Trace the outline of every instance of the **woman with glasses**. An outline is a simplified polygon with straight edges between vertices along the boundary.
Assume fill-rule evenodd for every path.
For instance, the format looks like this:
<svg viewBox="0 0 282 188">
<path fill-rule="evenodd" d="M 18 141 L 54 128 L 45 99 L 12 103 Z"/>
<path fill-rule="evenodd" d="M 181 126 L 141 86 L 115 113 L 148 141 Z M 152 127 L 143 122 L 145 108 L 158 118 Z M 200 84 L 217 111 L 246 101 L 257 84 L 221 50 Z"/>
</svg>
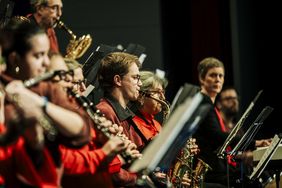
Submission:
<svg viewBox="0 0 282 188">
<path fill-rule="evenodd" d="M 65 58 L 66 64 L 69 70 L 73 70 L 73 78 L 72 82 L 73 86 L 73 90 L 74 92 L 80 94 L 81 96 L 86 89 L 86 81 L 87 81 L 83 74 L 82 65 L 77 62 L 76 60 L 68 59 Z"/>
<path fill-rule="evenodd" d="M 159 133 L 161 129 L 161 124 L 154 117 L 163 110 L 163 104 L 159 101 L 165 101 L 164 90 L 168 83 L 166 79 L 161 77 L 154 73 L 149 71 L 140 71 L 140 78 L 142 85 L 140 88 L 141 93 L 138 100 L 137 106 L 138 109 L 134 111 L 136 115 L 133 119 L 134 122 L 145 137 L 146 145 Z"/>
</svg>

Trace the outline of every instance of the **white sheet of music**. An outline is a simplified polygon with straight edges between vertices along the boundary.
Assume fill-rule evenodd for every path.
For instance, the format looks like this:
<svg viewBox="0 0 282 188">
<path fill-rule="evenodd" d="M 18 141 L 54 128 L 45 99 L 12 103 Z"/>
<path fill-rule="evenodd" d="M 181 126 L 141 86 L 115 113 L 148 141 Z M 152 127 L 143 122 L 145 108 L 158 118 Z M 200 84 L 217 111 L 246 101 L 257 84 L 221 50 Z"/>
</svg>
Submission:
<svg viewBox="0 0 282 188">
<path fill-rule="evenodd" d="M 250 179 L 254 179 L 258 178 L 265 168 L 270 160 L 273 156 L 277 150 L 281 142 L 282 138 L 281 138 L 277 135 L 276 134 L 272 140 L 271 144 L 264 153 L 261 158 L 259 162 L 255 168 L 254 169 L 250 177 Z"/>
</svg>

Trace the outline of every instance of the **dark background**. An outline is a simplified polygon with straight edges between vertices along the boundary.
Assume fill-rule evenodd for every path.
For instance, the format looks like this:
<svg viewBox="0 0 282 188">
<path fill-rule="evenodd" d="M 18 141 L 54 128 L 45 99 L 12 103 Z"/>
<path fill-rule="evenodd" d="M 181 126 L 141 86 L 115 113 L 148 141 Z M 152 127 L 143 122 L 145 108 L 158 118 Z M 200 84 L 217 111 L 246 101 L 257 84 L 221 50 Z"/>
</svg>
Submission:
<svg viewBox="0 0 282 188">
<path fill-rule="evenodd" d="M 169 85 L 167 89 L 167 97 L 170 102 L 180 86 L 186 82 L 198 85 L 196 66 L 200 60 L 208 56 L 213 56 L 223 61 L 226 69 L 225 85 L 235 85 L 239 92 L 241 101 L 241 114 L 245 111 L 259 90 L 263 89 L 263 93 L 254 107 L 246 124 L 249 125 L 266 105 L 274 108 L 273 112 L 266 120 L 257 137 L 272 137 L 276 133 L 281 133 L 281 121 L 279 117 L 281 113 L 280 91 L 281 81 L 281 72 L 279 68 L 281 61 L 281 28 L 281 9 L 276 1 L 234 0 L 192 0 L 188 1 L 150 0 L 139 1 L 135 0 L 105 0 L 101 1 L 93 0 L 78 1 L 74 0 L 64 0 L 64 4 L 62 20 L 78 37 L 89 33 L 93 38 L 93 44 L 80 62 L 83 63 L 91 51 L 94 51 L 99 44 L 118 45 L 125 47 L 130 43 L 135 43 L 146 47 L 147 57 L 143 65 L 143 69 L 150 70 L 161 69 L 166 71 L 166 75 L 169 80 Z M 25 0 L 15 0 L 14 14 L 24 15 L 29 11 Z M 64 32 L 58 31 L 61 50 L 64 49 L 70 37 Z"/>
</svg>

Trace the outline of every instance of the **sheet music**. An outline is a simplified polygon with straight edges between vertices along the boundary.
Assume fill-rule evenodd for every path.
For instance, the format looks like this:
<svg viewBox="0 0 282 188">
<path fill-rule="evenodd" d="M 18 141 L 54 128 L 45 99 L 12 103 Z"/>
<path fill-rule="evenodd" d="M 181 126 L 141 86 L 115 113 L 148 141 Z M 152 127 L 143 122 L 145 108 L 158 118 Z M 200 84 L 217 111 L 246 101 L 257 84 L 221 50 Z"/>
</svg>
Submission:
<svg viewBox="0 0 282 188">
<path fill-rule="evenodd" d="M 250 177 L 250 179 L 254 180 L 255 179 L 259 177 L 265 168 L 276 151 L 278 147 L 281 142 L 282 138 L 277 135 L 276 134 L 272 140 L 271 144 L 265 152 L 262 157 L 258 164 L 254 169 Z"/>
</svg>

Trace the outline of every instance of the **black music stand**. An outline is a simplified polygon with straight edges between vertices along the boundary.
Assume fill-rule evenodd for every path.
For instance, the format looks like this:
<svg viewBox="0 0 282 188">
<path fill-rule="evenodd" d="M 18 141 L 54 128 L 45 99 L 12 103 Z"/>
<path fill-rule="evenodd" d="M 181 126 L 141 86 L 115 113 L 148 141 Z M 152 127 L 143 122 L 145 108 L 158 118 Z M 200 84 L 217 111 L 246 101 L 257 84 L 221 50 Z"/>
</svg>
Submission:
<svg viewBox="0 0 282 188">
<path fill-rule="evenodd" d="M 263 91 L 264 90 L 260 90 L 257 94 L 253 101 L 250 104 L 235 126 L 231 131 L 221 148 L 219 150 L 217 154 L 218 157 L 223 159 L 225 157 L 226 153 L 227 152 L 225 152 L 228 145 L 232 142 L 235 137 L 237 133 L 241 128 L 243 125 L 245 121 L 249 115 L 255 104 L 258 99 Z"/>
<path fill-rule="evenodd" d="M 230 155 L 238 155 L 236 154 L 240 151 L 245 151 L 254 137 L 258 131 L 262 126 L 264 121 L 270 114 L 273 110 L 273 108 L 269 106 L 266 106 L 257 117 L 256 119 L 248 129 L 240 140 L 237 144 L 229 154 Z"/>
<path fill-rule="evenodd" d="M 210 106 L 200 106 L 203 96 L 199 93 L 192 98 L 187 98 L 184 103 L 181 104 L 169 118 L 161 132 L 144 150 L 142 159 L 134 161 L 134 163 L 130 166 L 129 170 L 132 172 L 136 172 L 140 174 L 139 182 L 141 187 L 148 185 L 144 177 L 151 176 L 158 167 L 162 168 L 168 168 L 173 160 L 174 160 L 179 150 L 183 148 L 188 137 L 192 135 L 196 129 L 199 123 L 204 117 L 208 111 Z M 154 187 L 154 185 L 149 185 L 149 187 Z"/>
<path fill-rule="evenodd" d="M 277 150 L 282 140 L 282 134 L 280 133 L 279 135 L 275 135 L 273 139 L 272 140 L 271 144 L 264 153 L 256 167 L 254 168 L 253 172 L 250 176 L 249 178 L 252 180 L 254 180 L 258 178 L 264 170 L 270 161 Z M 279 188 L 280 176 L 279 170 L 276 170 L 276 178 L 275 176 L 276 182 L 276 187 Z"/>
</svg>

